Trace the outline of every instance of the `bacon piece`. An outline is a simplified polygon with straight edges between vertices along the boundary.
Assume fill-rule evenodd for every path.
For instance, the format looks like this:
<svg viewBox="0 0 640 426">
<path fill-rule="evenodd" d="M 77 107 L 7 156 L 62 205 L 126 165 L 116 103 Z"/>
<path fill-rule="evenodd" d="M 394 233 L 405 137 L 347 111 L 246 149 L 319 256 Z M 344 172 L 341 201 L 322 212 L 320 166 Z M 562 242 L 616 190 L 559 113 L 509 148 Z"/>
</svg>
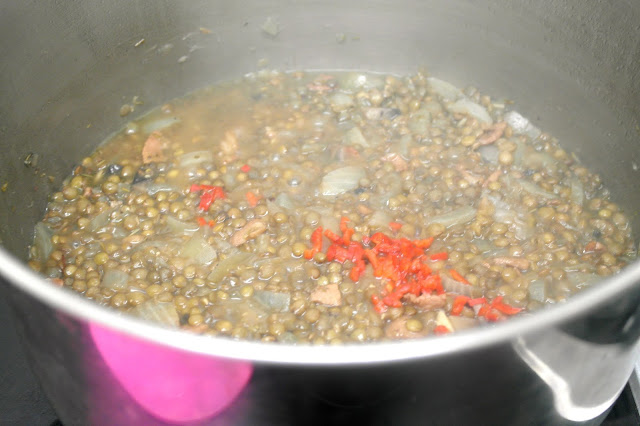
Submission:
<svg viewBox="0 0 640 426">
<path fill-rule="evenodd" d="M 164 151 L 168 144 L 166 139 L 160 132 L 156 131 L 151 133 L 145 142 L 142 151 L 143 164 L 154 162 L 161 162 L 166 161 L 166 157 Z"/>
<path fill-rule="evenodd" d="M 435 295 L 424 293 L 419 296 L 416 296 L 410 293 L 404 295 L 404 299 L 409 302 L 414 304 L 426 310 L 433 310 L 443 308 L 446 304 L 446 294 Z"/>
<path fill-rule="evenodd" d="M 507 126 L 507 122 L 500 122 L 493 125 L 486 130 L 483 134 L 478 137 L 473 145 L 474 149 L 480 146 L 487 145 L 493 143 L 500 138 L 503 134 Z"/>
<path fill-rule="evenodd" d="M 341 293 L 339 289 L 338 284 L 328 284 L 323 286 L 318 286 L 313 291 L 310 296 L 310 300 L 316 302 L 329 306 L 340 306 L 342 303 L 341 297 Z"/>
</svg>

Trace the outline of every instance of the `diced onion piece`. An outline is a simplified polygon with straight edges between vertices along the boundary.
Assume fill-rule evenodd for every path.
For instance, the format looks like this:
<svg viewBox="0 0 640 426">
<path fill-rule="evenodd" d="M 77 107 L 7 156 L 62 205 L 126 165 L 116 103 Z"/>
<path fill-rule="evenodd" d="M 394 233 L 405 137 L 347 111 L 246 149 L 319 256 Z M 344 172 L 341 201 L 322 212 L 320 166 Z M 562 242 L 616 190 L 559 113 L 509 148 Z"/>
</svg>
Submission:
<svg viewBox="0 0 640 426">
<path fill-rule="evenodd" d="M 524 117 L 516 111 L 510 111 L 504 115 L 504 119 L 507 123 L 513 130 L 516 134 L 523 134 L 528 136 L 533 139 L 535 139 L 540 136 L 541 132 L 538 128 L 532 125 L 528 119 Z"/>
<path fill-rule="evenodd" d="M 451 332 L 455 331 L 455 330 L 449 318 L 443 310 L 438 310 L 436 318 L 436 322 L 437 326 L 442 326 L 446 328 Z"/>
<path fill-rule="evenodd" d="M 116 291 L 125 290 L 128 288 L 129 275 L 127 273 L 117 269 L 108 269 L 104 272 L 101 283 L 102 286 Z"/>
<path fill-rule="evenodd" d="M 257 290 L 254 294 L 254 298 L 263 305 L 268 308 L 274 311 L 282 312 L 286 312 L 289 310 L 290 302 L 291 297 L 289 293 L 276 292 L 270 291 L 263 291 Z"/>
<path fill-rule="evenodd" d="M 295 209 L 295 206 L 288 194 L 284 193 L 280 193 L 275 199 L 275 204 L 278 206 L 288 210 L 292 210 Z"/>
<path fill-rule="evenodd" d="M 236 269 L 238 266 L 248 264 L 250 259 L 255 256 L 250 253 L 242 252 L 231 254 L 225 259 L 220 261 L 215 267 L 212 272 L 208 275 L 207 279 L 213 283 L 217 283 L 219 282 L 232 271 Z"/>
<path fill-rule="evenodd" d="M 328 173 L 323 177 L 320 190 L 323 195 L 328 196 L 335 196 L 357 188 L 360 180 L 366 176 L 365 168 L 353 166 L 347 166 L 332 171 Z"/>
<path fill-rule="evenodd" d="M 380 228 L 387 230 L 391 221 L 392 223 L 392 217 L 383 210 L 375 210 L 371 215 L 368 220 L 369 227 L 373 229 Z"/>
<path fill-rule="evenodd" d="M 443 98 L 443 99 L 452 101 L 464 96 L 462 92 L 459 88 L 452 84 L 446 81 L 433 77 L 428 77 L 427 81 L 430 87 L 435 93 Z"/>
<path fill-rule="evenodd" d="M 36 249 L 36 257 L 41 263 L 45 263 L 48 259 L 50 255 L 53 250 L 53 244 L 51 239 L 53 232 L 47 225 L 42 222 L 38 222 L 35 227 L 34 249 Z"/>
<path fill-rule="evenodd" d="M 108 209 L 99 213 L 90 220 L 87 228 L 90 232 L 94 232 L 104 227 L 109 223 L 110 216 L 114 209 Z"/>
<path fill-rule="evenodd" d="M 324 230 L 330 230 L 335 233 L 340 232 L 339 220 L 335 217 L 329 212 L 321 213 L 320 226 L 322 226 Z M 316 210 L 320 213 L 320 209 Z"/>
<path fill-rule="evenodd" d="M 158 183 L 148 180 L 143 181 L 132 186 L 137 190 L 144 192 L 150 195 L 154 195 L 160 192 L 169 192 L 173 191 L 178 192 L 179 190 L 176 186 L 166 183 Z"/>
<path fill-rule="evenodd" d="M 584 187 L 581 181 L 578 177 L 574 176 L 570 180 L 571 198 L 574 203 L 581 206 L 583 205 L 585 196 Z"/>
<path fill-rule="evenodd" d="M 135 314 L 139 317 L 154 323 L 159 323 L 173 327 L 179 327 L 179 316 L 173 302 L 158 302 L 154 300 L 148 300 L 134 308 L 131 312 Z"/>
<path fill-rule="evenodd" d="M 594 273 L 581 272 L 575 271 L 577 272 L 567 272 L 567 279 L 577 288 L 581 289 L 589 286 L 602 278 L 598 275 Z"/>
<path fill-rule="evenodd" d="M 370 145 L 365 138 L 358 126 L 352 128 L 344 134 L 343 143 L 350 145 L 359 145 L 365 147 L 369 147 Z"/>
<path fill-rule="evenodd" d="M 521 188 L 532 195 L 538 196 L 547 199 L 554 199 L 558 198 L 557 195 L 544 190 L 535 184 L 526 180 L 522 179 L 516 179 L 517 183 L 521 186 Z"/>
<path fill-rule="evenodd" d="M 200 233 L 199 233 L 192 236 L 184 245 L 180 251 L 180 256 L 187 258 L 204 265 L 209 264 L 217 258 L 217 252 L 205 239 Z"/>
<path fill-rule="evenodd" d="M 448 106 L 449 111 L 455 113 L 466 114 L 471 116 L 477 119 L 481 122 L 489 124 L 493 124 L 493 120 L 487 111 L 484 107 L 474 102 L 467 98 L 463 98 L 453 103 Z"/>
<path fill-rule="evenodd" d="M 533 300 L 537 301 L 541 303 L 545 303 L 546 299 L 546 286 L 544 280 L 534 280 L 529 284 L 528 288 L 529 298 Z"/>
<path fill-rule="evenodd" d="M 449 316 L 448 319 L 456 331 L 459 331 L 476 327 L 479 323 L 478 319 L 473 318 L 469 318 L 460 316 Z"/>
<path fill-rule="evenodd" d="M 448 228 L 452 226 L 464 224 L 474 219 L 476 215 L 476 209 L 469 206 L 465 206 L 452 211 L 451 212 L 432 217 L 428 220 L 429 224 L 438 223 Z"/>
</svg>

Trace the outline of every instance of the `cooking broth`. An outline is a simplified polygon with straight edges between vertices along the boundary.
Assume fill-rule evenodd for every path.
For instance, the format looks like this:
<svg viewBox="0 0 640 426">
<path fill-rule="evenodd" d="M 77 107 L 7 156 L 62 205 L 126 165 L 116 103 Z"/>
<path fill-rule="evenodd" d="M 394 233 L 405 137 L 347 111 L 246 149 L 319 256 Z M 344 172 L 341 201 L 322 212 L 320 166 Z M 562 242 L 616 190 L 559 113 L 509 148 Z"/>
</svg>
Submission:
<svg viewBox="0 0 640 426">
<path fill-rule="evenodd" d="M 195 332 L 244 339 L 293 343 L 340 343 L 415 338 L 498 322 L 560 302 L 605 276 L 614 274 L 636 257 L 627 216 L 610 199 L 600 180 L 559 144 L 505 104 L 468 87 L 463 91 L 446 82 L 420 73 L 405 77 L 368 73 L 341 72 L 321 73 L 263 71 L 234 82 L 216 85 L 171 102 L 126 126 L 79 165 L 50 200 L 43 220 L 37 225 L 29 264 L 56 284 L 72 289 L 97 302 L 151 320 Z"/>
</svg>

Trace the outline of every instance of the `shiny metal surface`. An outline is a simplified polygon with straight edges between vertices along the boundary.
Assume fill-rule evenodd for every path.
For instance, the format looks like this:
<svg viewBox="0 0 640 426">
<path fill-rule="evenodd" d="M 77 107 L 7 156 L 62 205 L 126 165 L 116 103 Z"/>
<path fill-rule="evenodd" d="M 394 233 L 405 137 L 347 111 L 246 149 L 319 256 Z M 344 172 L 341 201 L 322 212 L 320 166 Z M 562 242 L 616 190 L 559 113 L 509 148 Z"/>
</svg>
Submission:
<svg viewBox="0 0 640 426">
<path fill-rule="evenodd" d="M 614 197 L 630 212 L 640 208 L 640 191 L 635 190 L 640 160 L 637 147 L 640 101 L 640 3 L 493 1 L 387 1 L 347 2 L 299 0 L 295 1 L 185 2 L 133 0 L 105 2 L 68 0 L 63 2 L 6 2 L 0 5 L 0 94 L 0 184 L 9 183 L 0 198 L 0 271 L 10 290 L 12 303 L 32 366 L 65 424 L 162 423 L 168 414 L 154 411 L 118 372 L 90 330 L 100 324 L 180 350 L 173 359 L 198 353 L 253 366 L 253 378 L 228 409 L 204 424 L 354 423 L 387 424 L 394 420 L 410 425 L 407 413 L 419 406 L 434 424 L 597 424 L 631 373 L 637 354 L 640 263 L 635 264 L 599 287 L 579 295 L 564 306 L 495 327 L 440 339 L 365 347 L 288 347 L 209 339 L 154 327 L 116 314 L 39 280 L 17 259 L 24 259 L 32 228 L 45 206 L 47 193 L 57 187 L 75 163 L 126 121 L 117 112 L 136 95 L 144 102 L 134 117 L 162 102 L 208 84 L 254 70 L 265 60 L 273 68 L 342 68 L 408 72 L 426 63 L 432 73 L 455 83 L 471 83 L 494 95 L 512 98 L 521 112 L 542 128 L 549 130 L 603 176 Z M 268 16 L 279 23 L 280 32 L 272 38 L 260 29 Z M 26 168 L 22 161 L 29 152 L 38 154 L 38 165 Z M 156 352 L 147 348 L 131 356 L 133 362 Z M 173 405 L 190 404 L 189 399 L 174 394 Z M 307 417 L 319 406 L 325 408 L 325 417 Z M 345 43 L 336 42 L 336 34 L 345 34 Z M 635 228 L 640 228 L 640 216 L 635 215 Z"/>
</svg>

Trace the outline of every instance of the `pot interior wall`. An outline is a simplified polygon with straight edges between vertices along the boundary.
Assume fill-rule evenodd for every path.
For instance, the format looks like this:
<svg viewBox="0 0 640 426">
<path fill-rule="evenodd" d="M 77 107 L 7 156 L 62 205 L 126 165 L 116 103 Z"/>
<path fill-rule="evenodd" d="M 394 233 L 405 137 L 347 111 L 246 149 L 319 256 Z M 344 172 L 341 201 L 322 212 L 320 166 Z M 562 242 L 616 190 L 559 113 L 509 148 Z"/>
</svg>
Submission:
<svg viewBox="0 0 640 426">
<path fill-rule="evenodd" d="M 212 2 L 203 1 L 117 0 L 108 2 L 69 0 L 62 2 L 4 2 L 0 7 L 0 52 L 2 59 L 0 86 L 0 185 L 8 184 L 0 195 L 0 242 L 10 251 L 24 260 L 34 224 L 42 214 L 48 193 L 58 188 L 73 166 L 111 133 L 158 104 L 198 88 L 266 66 L 279 69 L 361 69 L 405 73 L 426 65 L 432 74 L 460 85 L 471 84 L 492 95 L 514 99 L 518 110 L 543 129 L 557 136 L 567 148 L 576 152 L 583 162 L 602 174 L 615 199 L 631 213 L 636 229 L 640 226 L 640 191 L 634 191 L 640 157 L 638 152 L 640 101 L 640 3 L 567 3 L 559 1 L 530 2 L 525 0 L 476 2 L 462 0 L 341 2 L 320 0 Z M 143 102 L 129 117 L 119 117 L 120 106 L 136 96 Z M 277 23 L 280 32 L 273 37 L 261 30 L 268 18 Z M 37 164 L 26 167 L 23 161 L 30 153 L 37 154 Z"/>
</svg>

